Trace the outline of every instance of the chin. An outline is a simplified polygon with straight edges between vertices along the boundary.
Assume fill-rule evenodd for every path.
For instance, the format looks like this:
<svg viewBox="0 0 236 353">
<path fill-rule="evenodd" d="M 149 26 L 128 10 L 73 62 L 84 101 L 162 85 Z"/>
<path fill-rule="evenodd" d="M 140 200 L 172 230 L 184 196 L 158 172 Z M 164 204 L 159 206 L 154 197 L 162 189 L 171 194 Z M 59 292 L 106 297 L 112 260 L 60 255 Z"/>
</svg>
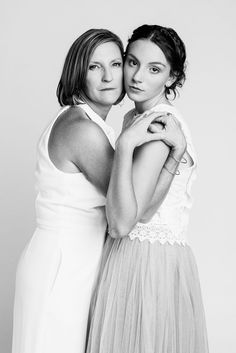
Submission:
<svg viewBox="0 0 236 353">
<path fill-rule="evenodd" d="M 103 100 L 100 101 L 102 105 L 107 106 L 111 106 L 115 104 L 119 97 L 115 98 L 114 98 Z"/>
<path fill-rule="evenodd" d="M 106 104 L 112 105 L 119 99 L 120 95 L 120 94 L 118 95 L 113 95 L 109 97 L 106 97 L 106 99 L 103 99 L 103 103 Z"/>
<path fill-rule="evenodd" d="M 131 99 L 132 101 L 139 102 L 145 101 L 144 100 L 144 99 L 141 95 L 140 93 L 128 92 L 126 92 L 126 93 L 130 100 Z"/>
</svg>

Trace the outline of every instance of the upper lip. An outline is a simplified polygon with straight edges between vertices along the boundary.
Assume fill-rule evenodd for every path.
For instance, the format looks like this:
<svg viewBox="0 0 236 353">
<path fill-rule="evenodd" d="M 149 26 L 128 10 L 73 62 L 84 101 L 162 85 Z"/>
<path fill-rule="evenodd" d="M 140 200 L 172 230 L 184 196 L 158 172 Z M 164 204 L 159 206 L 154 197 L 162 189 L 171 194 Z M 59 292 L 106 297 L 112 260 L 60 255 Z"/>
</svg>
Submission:
<svg viewBox="0 0 236 353">
<path fill-rule="evenodd" d="M 142 91 L 144 91 L 142 89 L 134 85 L 131 85 L 128 87 L 132 88 Z"/>
</svg>

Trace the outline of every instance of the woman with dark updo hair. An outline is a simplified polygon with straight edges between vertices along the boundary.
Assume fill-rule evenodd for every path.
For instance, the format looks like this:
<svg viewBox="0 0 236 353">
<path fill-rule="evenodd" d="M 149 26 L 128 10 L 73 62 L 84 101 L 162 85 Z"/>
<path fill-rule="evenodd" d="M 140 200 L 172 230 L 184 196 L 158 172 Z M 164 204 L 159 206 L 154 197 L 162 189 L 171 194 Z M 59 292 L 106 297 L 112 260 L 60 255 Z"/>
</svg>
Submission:
<svg viewBox="0 0 236 353">
<path fill-rule="evenodd" d="M 176 97 L 178 87 L 182 87 L 185 79 L 185 65 L 186 55 L 184 43 L 173 29 L 155 25 L 143 25 L 135 30 L 128 42 L 125 55 L 124 74 L 125 89 L 129 98 L 134 101 L 135 108 L 126 114 L 123 126 L 123 132 L 117 140 L 114 159 L 107 197 L 106 210 L 110 234 L 105 244 L 99 276 L 91 305 L 88 338 L 87 353 L 208 353 L 208 346 L 204 313 L 197 269 L 194 257 L 188 242 L 187 231 L 190 209 L 192 205 L 191 187 L 196 175 L 196 158 L 189 130 L 179 111 L 169 102 Z M 170 136 L 177 126 L 181 126 L 184 136 L 177 146 L 173 146 Z M 152 133 L 159 133 L 160 141 L 155 140 L 145 144 L 143 130 L 146 118 L 146 130 Z M 155 112 L 168 114 L 149 125 L 150 115 Z M 168 142 L 165 135 L 169 136 Z M 170 187 L 164 188 L 169 183 Z"/>
</svg>

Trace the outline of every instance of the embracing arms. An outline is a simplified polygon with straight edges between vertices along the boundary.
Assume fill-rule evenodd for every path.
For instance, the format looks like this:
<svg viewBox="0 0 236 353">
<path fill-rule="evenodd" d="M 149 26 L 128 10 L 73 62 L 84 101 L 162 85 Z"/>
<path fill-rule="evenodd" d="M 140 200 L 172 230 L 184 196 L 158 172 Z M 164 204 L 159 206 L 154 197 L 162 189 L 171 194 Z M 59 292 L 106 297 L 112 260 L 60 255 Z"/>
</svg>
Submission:
<svg viewBox="0 0 236 353">
<path fill-rule="evenodd" d="M 109 231 L 112 237 L 121 237 L 127 235 L 138 221 L 148 221 L 162 202 L 167 194 L 177 168 L 178 164 L 175 159 L 180 160 L 186 148 L 186 143 L 183 134 L 174 117 L 167 120 L 167 117 L 160 117 L 160 122 L 165 124 L 164 129 L 160 131 L 160 128 L 150 124 L 158 113 L 152 113 L 147 117 L 141 117 L 123 132 L 118 140 L 107 197 L 107 215 L 109 226 Z M 134 148 L 142 144 L 142 147 Z M 149 132 L 151 130 L 153 134 Z"/>
<path fill-rule="evenodd" d="M 90 120 L 81 109 L 76 109 L 66 112 L 66 116 L 60 120 L 52 130 L 49 143 L 49 154 L 52 161 L 58 168 L 66 172 L 82 172 L 90 182 L 106 195 L 112 169 L 112 175 L 108 194 L 107 209 L 107 215 L 112 236 L 126 235 L 142 217 L 149 218 L 150 211 L 154 212 L 163 200 L 169 189 L 173 176 L 162 168 L 164 163 L 170 171 L 176 161 L 168 157 L 169 149 L 166 145 L 166 136 L 170 141 L 169 121 L 166 125 L 166 131 L 155 133 L 157 127 L 149 125 L 157 115 L 149 117 L 141 117 L 139 126 L 136 121 L 118 140 L 116 155 L 113 164 L 114 151 L 105 134 L 97 124 Z"/>
</svg>

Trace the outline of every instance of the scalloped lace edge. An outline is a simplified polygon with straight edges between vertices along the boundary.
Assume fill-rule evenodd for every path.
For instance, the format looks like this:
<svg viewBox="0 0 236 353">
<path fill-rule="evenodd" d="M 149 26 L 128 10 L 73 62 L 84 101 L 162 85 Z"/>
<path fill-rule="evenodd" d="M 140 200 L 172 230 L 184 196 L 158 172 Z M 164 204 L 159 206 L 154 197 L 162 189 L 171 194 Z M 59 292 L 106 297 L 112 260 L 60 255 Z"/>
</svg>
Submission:
<svg viewBox="0 0 236 353">
<path fill-rule="evenodd" d="M 141 242 L 144 242 L 142 241 L 146 240 L 153 244 L 154 243 L 157 241 L 159 241 L 162 245 L 166 243 L 170 243 L 168 244 L 173 245 L 177 243 L 179 245 L 183 245 L 183 246 L 187 245 L 187 244 L 186 240 L 175 239 L 171 239 L 165 238 L 165 239 L 157 237 L 153 238 L 151 238 L 147 236 L 143 236 L 131 234 L 129 235 L 128 235 L 131 240 L 137 239 Z"/>
<path fill-rule="evenodd" d="M 137 238 L 141 241 L 147 240 L 151 243 L 158 241 L 162 244 L 166 243 L 167 242 L 172 245 L 176 243 L 180 245 L 184 245 L 185 247 L 186 241 L 183 237 L 183 234 L 185 234 L 184 230 L 179 231 L 175 232 L 175 233 L 179 234 L 178 238 L 169 227 L 168 229 L 166 226 L 158 224 L 143 224 L 137 223 L 134 229 L 130 232 L 128 236 L 129 236 L 131 240 Z"/>
</svg>

